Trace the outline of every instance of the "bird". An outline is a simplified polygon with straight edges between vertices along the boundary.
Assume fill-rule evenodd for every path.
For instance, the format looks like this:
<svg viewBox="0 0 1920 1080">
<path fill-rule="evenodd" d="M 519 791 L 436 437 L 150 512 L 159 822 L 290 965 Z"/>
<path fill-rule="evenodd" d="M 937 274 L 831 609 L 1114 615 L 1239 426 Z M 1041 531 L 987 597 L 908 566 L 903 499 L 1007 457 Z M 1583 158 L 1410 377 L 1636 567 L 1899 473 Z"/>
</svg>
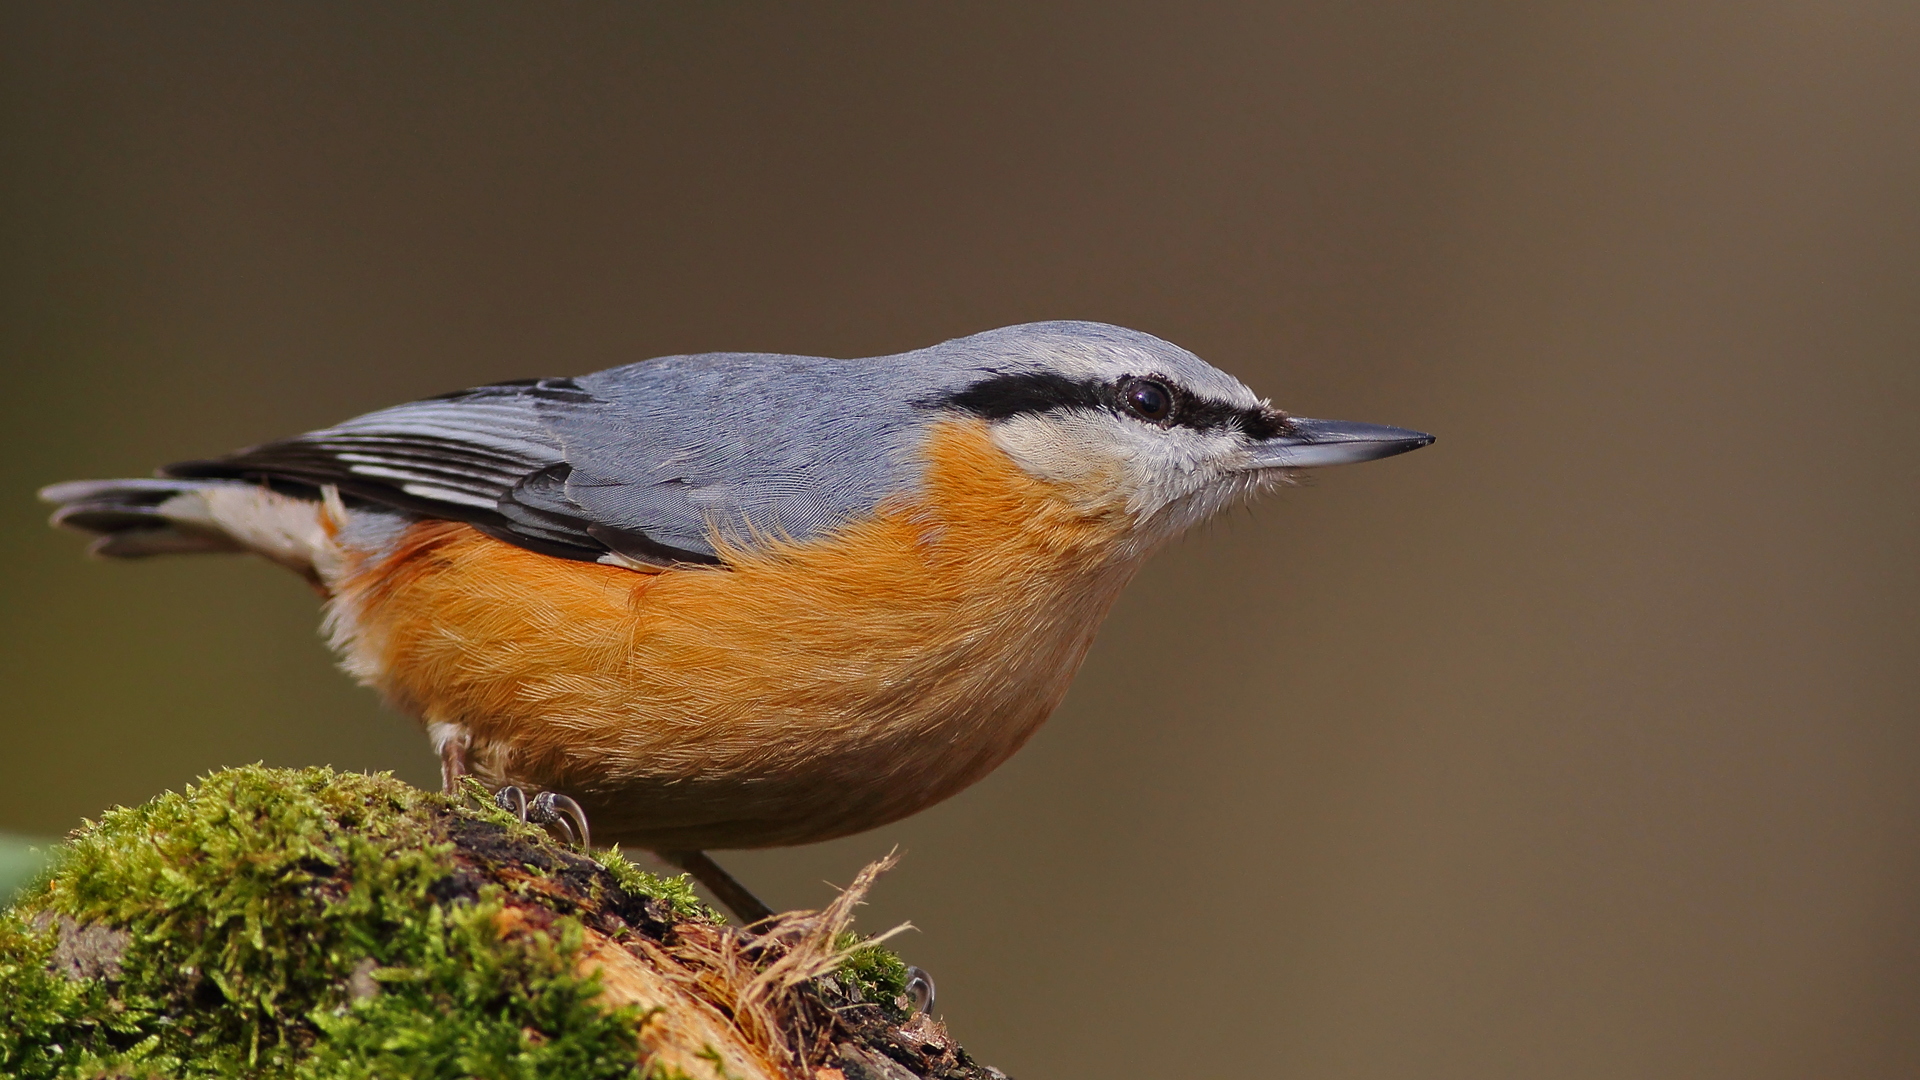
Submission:
<svg viewBox="0 0 1920 1080">
<path fill-rule="evenodd" d="M 1152 553 L 1191 527 L 1314 468 L 1382 459 L 1433 443 L 1423 431 L 1292 416 L 1189 351 L 1147 333 L 1098 322 L 1053 321 L 1004 327 L 897 354 L 857 359 L 723 352 L 656 357 L 586 375 L 494 383 L 386 408 L 320 430 L 158 470 L 152 478 L 74 481 L 44 488 L 56 524 L 92 535 L 91 553 L 114 560 L 187 553 L 255 553 L 302 575 L 324 598 L 324 631 L 344 670 L 425 726 L 449 793 L 473 778 L 521 814 L 648 851 L 690 872 L 746 922 L 772 912 L 706 852 L 802 844 L 858 833 L 901 819 L 959 793 L 1008 759 L 1058 706 L 1117 596 Z"/>
</svg>

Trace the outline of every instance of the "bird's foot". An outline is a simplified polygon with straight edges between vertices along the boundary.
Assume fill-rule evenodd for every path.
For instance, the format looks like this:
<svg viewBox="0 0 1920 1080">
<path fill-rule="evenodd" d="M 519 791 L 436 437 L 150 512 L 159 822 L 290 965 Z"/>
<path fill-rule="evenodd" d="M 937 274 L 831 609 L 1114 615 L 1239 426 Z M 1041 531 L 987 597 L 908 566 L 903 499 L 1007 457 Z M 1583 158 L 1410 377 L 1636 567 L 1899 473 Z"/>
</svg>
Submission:
<svg viewBox="0 0 1920 1080">
<path fill-rule="evenodd" d="M 936 991 L 934 981 L 928 972 L 917 966 L 909 966 L 907 970 L 908 976 L 906 994 L 914 1011 L 931 1015 L 934 1011 L 936 1000 Z"/>
<path fill-rule="evenodd" d="M 495 793 L 495 801 L 497 805 L 515 814 L 521 821 L 557 829 L 565 842 L 584 850 L 590 847 L 590 831 L 584 810 L 576 801 L 565 795 L 553 792 L 541 792 L 529 800 L 522 788 L 509 784 Z"/>
</svg>

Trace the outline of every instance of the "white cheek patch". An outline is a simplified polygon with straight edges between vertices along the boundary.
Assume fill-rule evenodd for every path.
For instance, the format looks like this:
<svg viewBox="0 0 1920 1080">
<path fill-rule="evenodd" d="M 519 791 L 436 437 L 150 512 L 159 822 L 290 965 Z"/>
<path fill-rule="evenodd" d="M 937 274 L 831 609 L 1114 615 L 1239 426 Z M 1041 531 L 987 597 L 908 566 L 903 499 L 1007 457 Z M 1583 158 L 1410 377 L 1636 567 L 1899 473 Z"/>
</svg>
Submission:
<svg viewBox="0 0 1920 1080">
<path fill-rule="evenodd" d="M 1161 528 L 1182 529 L 1196 519 L 1181 510 L 1197 508 L 1196 498 L 1217 487 L 1226 473 L 1225 465 L 1238 452 L 1240 440 L 1236 434 L 1223 431 L 1196 431 L 1185 427 L 1166 430 L 1146 429 L 1147 445 L 1132 461 L 1133 483 L 1129 496 L 1130 509 L 1143 519 L 1161 519 Z M 1168 511 L 1174 511 L 1173 519 L 1165 518 Z"/>
<path fill-rule="evenodd" d="M 1093 502 L 1121 506 L 1143 523 L 1176 504 L 1185 504 L 1227 474 L 1227 464 L 1240 453 L 1240 439 L 1230 432 L 1156 427 L 1110 414 L 1081 409 L 1061 409 L 1021 415 L 993 424 L 992 440 L 1031 476 L 1078 489 Z"/>
<path fill-rule="evenodd" d="M 1021 414 L 992 424 L 991 431 L 992 440 L 1031 476 L 1054 483 L 1079 484 L 1115 477 L 1120 463 L 1112 452 L 1096 453 L 1093 448 L 1109 446 L 1112 440 L 1106 432 L 1100 430 L 1099 417 L 1081 410 L 1057 410 L 1053 412 Z"/>
</svg>

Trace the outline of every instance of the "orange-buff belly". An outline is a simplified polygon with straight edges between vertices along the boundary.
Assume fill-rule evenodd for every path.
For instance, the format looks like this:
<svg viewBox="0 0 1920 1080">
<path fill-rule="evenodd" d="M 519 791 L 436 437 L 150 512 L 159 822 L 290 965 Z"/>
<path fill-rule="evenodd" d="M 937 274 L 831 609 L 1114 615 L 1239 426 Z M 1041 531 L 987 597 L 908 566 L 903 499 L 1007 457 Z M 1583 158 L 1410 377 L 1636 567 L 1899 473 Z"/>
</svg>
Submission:
<svg viewBox="0 0 1920 1080">
<path fill-rule="evenodd" d="M 470 739 L 470 764 L 485 780 L 564 792 L 585 804 L 598 836 L 662 851 L 804 843 L 859 831 L 920 811 L 981 778 L 1020 746 L 1056 706 L 1135 560 L 1121 555 L 1125 509 L 1091 504 L 1019 470 L 973 420 L 938 425 L 928 443 L 924 488 L 822 539 L 723 550 L 729 569 L 689 568 L 652 573 L 544 557 L 447 521 L 418 522 L 390 555 L 348 557 L 334 585 L 333 626 L 350 668 L 428 724 L 457 725 Z"/>
</svg>

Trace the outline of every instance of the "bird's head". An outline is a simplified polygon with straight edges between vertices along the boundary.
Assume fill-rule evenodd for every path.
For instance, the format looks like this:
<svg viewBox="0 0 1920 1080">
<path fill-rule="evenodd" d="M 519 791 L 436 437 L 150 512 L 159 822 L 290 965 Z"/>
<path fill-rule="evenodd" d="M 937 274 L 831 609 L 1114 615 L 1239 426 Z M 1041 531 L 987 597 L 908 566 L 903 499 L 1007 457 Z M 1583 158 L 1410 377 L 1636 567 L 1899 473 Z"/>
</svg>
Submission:
<svg viewBox="0 0 1920 1080">
<path fill-rule="evenodd" d="M 927 351 L 950 376 L 950 387 L 924 403 L 983 419 L 995 444 L 1029 474 L 1057 485 L 1063 496 L 1093 509 L 1122 510 L 1134 520 L 1134 534 L 1149 547 L 1243 499 L 1287 481 L 1297 470 L 1369 461 L 1430 445 L 1434 436 L 1402 428 L 1291 416 L 1257 396 L 1243 383 L 1178 346 L 1144 333 L 1098 323 L 1052 322 L 1014 326 L 945 343 Z"/>
</svg>

